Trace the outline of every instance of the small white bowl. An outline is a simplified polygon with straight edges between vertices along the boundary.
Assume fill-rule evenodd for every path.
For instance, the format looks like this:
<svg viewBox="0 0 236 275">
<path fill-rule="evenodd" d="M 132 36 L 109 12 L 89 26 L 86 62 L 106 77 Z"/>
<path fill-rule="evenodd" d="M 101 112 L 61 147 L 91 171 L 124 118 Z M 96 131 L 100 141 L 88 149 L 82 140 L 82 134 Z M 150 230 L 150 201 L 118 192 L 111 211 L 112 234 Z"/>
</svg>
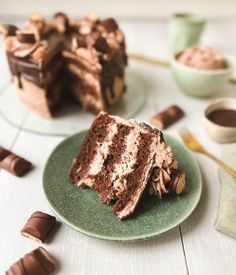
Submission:
<svg viewBox="0 0 236 275">
<path fill-rule="evenodd" d="M 223 98 L 213 101 L 205 110 L 205 122 L 207 131 L 210 137 L 214 140 L 218 142 L 223 143 L 235 142 L 236 140 L 236 127 L 221 126 L 217 124 L 210 120 L 209 121 L 208 115 L 212 112 L 217 110 L 226 109 L 231 109 L 236 110 L 236 99 L 234 98 Z"/>
</svg>

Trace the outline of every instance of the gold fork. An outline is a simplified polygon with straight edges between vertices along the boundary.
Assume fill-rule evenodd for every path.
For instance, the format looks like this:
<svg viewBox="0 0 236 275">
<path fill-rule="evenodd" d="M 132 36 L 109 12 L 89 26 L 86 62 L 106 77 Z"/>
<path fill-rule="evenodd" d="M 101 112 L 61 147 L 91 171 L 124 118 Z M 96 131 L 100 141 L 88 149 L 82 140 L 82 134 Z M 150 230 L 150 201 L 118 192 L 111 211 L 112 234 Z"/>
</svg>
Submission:
<svg viewBox="0 0 236 275">
<path fill-rule="evenodd" d="M 180 135 L 187 147 L 192 150 L 196 152 L 198 152 L 204 154 L 216 162 L 223 168 L 227 171 L 234 177 L 236 177 L 236 171 L 230 167 L 225 163 L 221 160 L 216 157 L 205 149 L 191 133 L 185 126 L 184 128 L 180 129 L 179 132 Z"/>
</svg>

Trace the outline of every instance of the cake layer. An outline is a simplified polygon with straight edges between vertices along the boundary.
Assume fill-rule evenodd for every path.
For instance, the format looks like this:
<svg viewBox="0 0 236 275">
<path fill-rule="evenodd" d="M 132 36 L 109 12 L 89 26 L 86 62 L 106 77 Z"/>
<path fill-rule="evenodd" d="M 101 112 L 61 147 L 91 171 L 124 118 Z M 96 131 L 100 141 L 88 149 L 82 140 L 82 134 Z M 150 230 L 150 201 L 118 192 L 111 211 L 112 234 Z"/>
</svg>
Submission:
<svg viewBox="0 0 236 275">
<path fill-rule="evenodd" d="M 104 141 L 109 142 L 110 135 L 108 137 L 109 131 L 109 126 L 111 126 L 114 121 L 113 119 L 105 114 L 101 113 L 93 123 L 80 149 L 80 153 L 74 161 L 74 164 L 70 172 L 70 178 L 73 183 L 81 187 L 89 186 L 89 187 L 93 188 L 94 180 L 91 176 L 89 172 L 94 166 L 96 161 L 99 164 L 99 161 L 102 161 L 102 155 L 106 150 L 106 145 L 103 145 Z M 99 157 L 98 155 L 96 160 L 96 153 L 101 146 L 102 150 Z"/>
<path fill-rule="evenodd" d="M 114 203 L 113 212 L 121 219 L 125 219 L 134 212 L 144 193 L 149 190 L 150 194 L 156 195 L 161 198 L 162 194 L 174 191 L 177 185 L 177 181 L 173 179 L 173 175 L 178 174 L 178 178 L 182 181 L 178 186 L 178 192 L 184 185 L 184 178 L 181 174 L 171 172 L 177 168 L 177 162 L 174 158 L 171 149 L 165 143 L 161 132 L 145 124 L 140 124 L 133 120 L 125 120 L 115 116 L 111 116 L 102 111 L 95 120 L 88 133 L 82 145 L 79 153 L 73 164 L 70 174 L 70 179 L 76 186 L 93 188 L 99 192 L 100 201 L 107 204 Z"/>
</svg>

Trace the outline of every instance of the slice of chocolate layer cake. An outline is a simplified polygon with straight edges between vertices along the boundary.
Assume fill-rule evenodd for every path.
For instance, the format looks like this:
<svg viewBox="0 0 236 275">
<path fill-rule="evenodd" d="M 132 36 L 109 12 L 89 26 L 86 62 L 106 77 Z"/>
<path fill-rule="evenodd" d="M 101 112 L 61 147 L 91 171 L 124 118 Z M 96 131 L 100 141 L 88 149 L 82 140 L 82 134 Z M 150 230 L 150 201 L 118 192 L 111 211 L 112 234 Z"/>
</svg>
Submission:
<svg viewBox="0 0 236 275">
<path fill-rule="evenodd" d="M 102 110 L 106 110 L 117 103 L 125 90 L 125 75 L 124 71 L 127 64 L 127 56 L 125 52 L 125 39 L 124 35 L 113 18 L 108 18 L 104 20 L 100 20 L 97 15 L 91 14 L 80 20 L 72 20 L 63 13 L 56 13 L 51 21 L 47 21 L 41 16 L 37 14 L 32 14 L 24 26 L 19 29 L 12 25 L 0 25 L 0 31 L 4 34 L 7 56 L 12 78 L 18 89 L 20 98 L 31 110 L 45 117 L 52 117 L 60 104 L 70 95 L 75 101 L 81 105 L 84 110 L 97 114 Z"/>
<path fill-rule="evenodd" d="M 178 163 L 174 158 L 171 148 L 165 144 L 161 131 L 154 129 L 143 123 L 140 124 L 134 120 L 125 120 L 119 117 L 109 115 L 102 111 L 97 117 L 90 128 L 70 171 L 70 178 L 71 182 L 80 187 L 87 187 L 98 190 L 101 202 L 108 204 L 114 203 L 113 211 L 120 219 L 124 219 L 134 212 L 140 200 L 145 192 L 161 197 L 163 193 L 174 192 L 181 193 L 185 186 L 185 181 L 184 174 L 178 170 Z"/>
</svg>

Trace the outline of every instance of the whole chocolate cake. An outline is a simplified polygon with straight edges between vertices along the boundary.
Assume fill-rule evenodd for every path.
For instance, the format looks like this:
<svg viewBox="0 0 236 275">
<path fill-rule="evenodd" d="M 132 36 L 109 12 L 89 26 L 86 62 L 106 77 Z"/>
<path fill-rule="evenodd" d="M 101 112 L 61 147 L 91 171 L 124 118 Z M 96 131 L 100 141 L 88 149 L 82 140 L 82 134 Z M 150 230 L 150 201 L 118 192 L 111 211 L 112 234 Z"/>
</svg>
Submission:
<svg viewBox="0 0 236 275">
<path fill-rule="evenodd" d="M 101 202 L 107 204 L 114 203 L 113 212 L 121 219 L 126 218 L 134 212 L 141 199 L 145 192 L 151 195 L 155 195 L 161 198 L 163 193 L 173 192 L 180 194 L 185 187 L 185 176 L 183 172 L 178 169 L 178 163 L 174 157 L 170 147 L 165 144 L 162 133 L 157 129 L 151 127 L 143 123 L 139 123 L 134 120 L 125 120 L 119 117 L 109 115 L 105 112 L 101 112 L 94 121 L 83 143 L 70 171 L 70 181 L 80 187 L 88 187 L 97 190 L 99 193 Z"/>
<path fill-rule="evenodd" d="M 83 109 L 96 114 L 117 103 L 125 89 L 125 81 L 124 70 L 127 63 L 127 56 L 125 52 L 125 39 L 124 35 L 113 18 L 108 18 L 104 20 L 100 20 L 96 14 L 90 14 L 85 18 L 81 20 L 72 20 L 62 13 L 56 13 L 51 21 L 46 21 L 40 14 L 32 14 L 29 18 L 24 27 L 19 29 L 15 26 L 11 25 L 1 25 L 0 31 L 4 34 L 7 56 L 14 83 L 17 85 L 20 97 L 25 104 L 32 110 L 45 117 L 52 117 L 62 101 L 71 96 L 77 102 L 81 105 Z"/>
</svg>

